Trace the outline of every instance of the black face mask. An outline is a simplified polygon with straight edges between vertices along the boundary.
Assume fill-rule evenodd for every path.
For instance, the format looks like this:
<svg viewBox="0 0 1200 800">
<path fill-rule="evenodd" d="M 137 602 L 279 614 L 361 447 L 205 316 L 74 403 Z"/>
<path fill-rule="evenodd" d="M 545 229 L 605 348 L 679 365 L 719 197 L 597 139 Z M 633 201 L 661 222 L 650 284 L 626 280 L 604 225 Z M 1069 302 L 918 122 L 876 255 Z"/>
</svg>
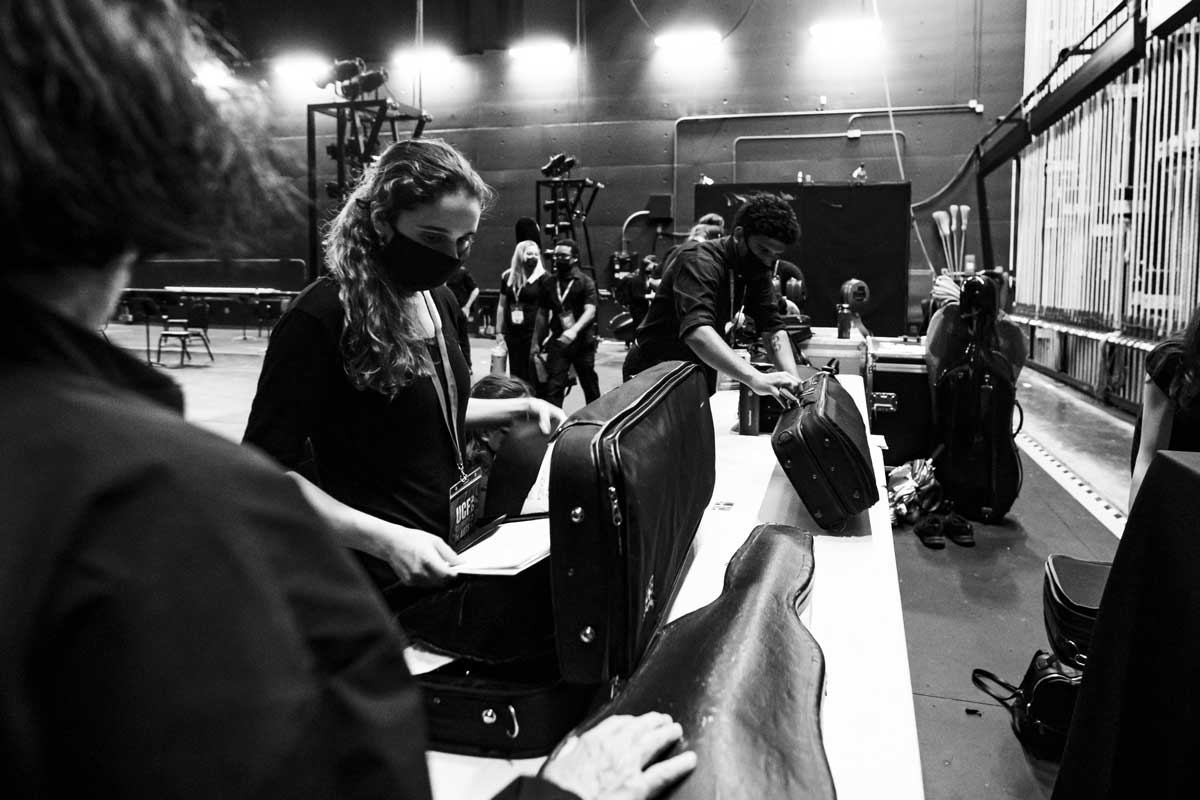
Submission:
<svg viewBox="0 0 1200 800">
<path fill-rule="evenodd" d="M 461 259 L 435 250 L 400 233 L 393 227 L 394 236 L 379 252 L 378 258 L 388 279 L 398 288 L 404 291 L 414 292 L 432 289 L 445 283 L 461 265 Z"/>
<path fill-rule="evenodd" d="M 553 263 L 554 270 L 557 276 L 562 277 L 569 275 L 573 267 L 573 260 L 567 260 L 563 261 L 555 259 Z"/>
<path fill-rule="evenodd" d="M 756 256 L 750 248 L 748 242 L 743 238 L 740 244 L 743 252 L 739 260 L 738 269 L 739 274 L 743 277 L 748 278 L 759 273 L 772 270 L 772 265 L 765 263 Z"/>
<path fill-rule="evenodd" d="M 538 261 L 536 257 L 533 258 L 525 259 L 523 265 L 526 272 L 532 272 L 536 268 Z"/>
</svg>

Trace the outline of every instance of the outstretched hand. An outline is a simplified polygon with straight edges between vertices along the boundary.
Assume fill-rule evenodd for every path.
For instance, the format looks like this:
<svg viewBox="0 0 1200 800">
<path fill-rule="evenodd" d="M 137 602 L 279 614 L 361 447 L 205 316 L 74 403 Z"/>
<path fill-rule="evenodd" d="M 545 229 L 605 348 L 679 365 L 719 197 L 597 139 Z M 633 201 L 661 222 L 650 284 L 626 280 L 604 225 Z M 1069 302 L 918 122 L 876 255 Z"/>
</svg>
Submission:
<svg viewBox="0 0 1200 800">
<path fill-rule="evenodd" d="M 445 583 L 458 574 L 454 566 L 460 561 L 460 556 L 442 539 L 432 534 L 382 522 L 394 529 L 387 533 L 386 560 L 396 572 L 402 583 L 408 586 L 437 586 Z"/>
<path fill-rule="evenodd" d="M 800 381 L 796 376 L 784 371 L 774 371 L 763 373 L 757 373 L 747 385 L 756 395 L 780 398 L 796 404 L 798 399 L 795 393 L 798 389 Z"/>
<path fill-rule="evenodd" d="M 529 398 L 529 403 L 526 413 L 527 418 L 536 418 L 542 433 L 550 435 L 567 416 L 561 408 L 538 398 Z"/>
<path fill-rule="evenodd" d="M 579 737 L 573 737 L 542 768 L 541 776 L 586 800 L 647 800 L 656 796 L 692 771 L 696 765 L 695 753 L 688 751 L 662 761 L 654 762 L 682 738 L 682 728 L 667 714 L 653 712 L 638 716 L 611 716 Z"/>
</svg>

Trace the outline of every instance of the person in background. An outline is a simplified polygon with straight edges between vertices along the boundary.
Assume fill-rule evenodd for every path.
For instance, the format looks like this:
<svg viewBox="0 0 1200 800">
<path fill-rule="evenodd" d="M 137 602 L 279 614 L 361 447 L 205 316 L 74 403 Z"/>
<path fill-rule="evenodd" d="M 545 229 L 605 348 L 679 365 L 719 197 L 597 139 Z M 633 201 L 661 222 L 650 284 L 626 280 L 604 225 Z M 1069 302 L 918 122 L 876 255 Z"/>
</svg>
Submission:
<svg viewBox="0 0 1200 800">
<path fill-rule="evenodd" d="M 546 342 L 548 379 L 544 391 L 544 398 L 560 409 L 564 401 L 569 371 L 573 366 L 588 404 L 600 396 L 599 384 L 594 365 L 598 343 L 594 329 L 598 297 L 594 281 L 579 270 L 579 247 L 573 239 L 560 239 L 553 248 L 553 274 L 541 278 L 542 305 L 536 320 L 534 335 L 536 343 Z"/>
<path fill-rule="evenodd" d="M 714 212 L 709 212 L 697 219 L 697 224 L 701 224 L 710 226 L 714 226 L 720 230 L 718 237 L 724 235 L 725 227 L 725 220 L 722 215 Z"/>
<path fill-rule="evenodd" d="M 533 337 L 534 324 L 542 302 L 543 285 L 540 280 L 546 273 L 543 267 L 540 250 L 535 241 L 527 240 L 518 243 L 514 250 L 509 269 L 502 273 L 496 320 L 496 334 L 499 341 L 503 342 L 508 354 L 508 370 L 513 377 L 531 384 L 535 381 L 531 361 L 534 350 Z"/>
<path fill-rule="evenodd" d="M 1134 437 L 1134 456 L 1128 507 L 1133 505 L 1150 464 L 1159 449 L 1200 451 L 1200 361 L 1200 307 L 1193 311 L 1185 331 L 1160 343 L 1147 356 L 1143 398 Z"/>
<path fill-rule="evenodd" d="M 352 548 L 392 606 L 399 609 L 415 599 L 408 587 L 442 584 L 454 576 L 457 557 L 449 542 L 460 528 L 457 509 L 472 506 L 473 477 L 465 468 L 461 449 L 470 428 L 495 426 L 517 416 L 537 418 L 548 433 L 563 417 L 561 410 L 535 398 L 470 399 L 467 361 L 459 347 L 462 308 L 444 282 L 469 254 L 482 211 L 493 194 L 464 157 L 445 141 L 423 138 L 392 143 L 367 170 L 330 226 L 324 243 L 329 273 L 311 284 L 291 304 L 273 330 L 243 440 L 272 456 L 290 473 L 346 546 Z M 319 486 L 296 471 L 309 451 Z"/>
<path fill-rule="evenodd" d="M 468 467 L 481 469 L 482 475 L 482 486 L 479 501 L 481 507 L 486 507 L 486 491 L 493 461 L 503 443 L 510 428 L 510 423 L 506 422 L 489 429 L 475 429 L 469 435 L 465 449 L 465 456 Z M 532 387 L 525 381 L 517 377 L 489 374 L 480 378 L 471 389 L 471 398 L 496 399 L 506 399 L 535 396 Z"/>
<path fill-rule="evenodd" d="M 461 265 L 447 280 L 445 285 L 452 291 L 465 319 L 469 322 L 472 314 L 472 307 L 481 291 L 466 265 Z"/>
<path fill-rule="evenodd" d="M 140 256 L 191 252 L 214 242 L 250 241 L 266 209 L 292 203 L 244 112 L 263 100 L 248 89 L 204 90 L 196 77 L 219 62 L 174 0 L 95 0 L 67 3 L 9 0 L 0 7 L 0 40 L 21 45 L 0 48 L 0 149 L 0 227 L 9 251 L 0 269 L 0 520 L 0 780 L 10 797 L 335 798 L 430 799 L 421 698 L 404 660 L 405 641 L 385 608 L 292 481 L 261 455 L 184 422 L 181 389 L 171 379 L 104 341 L 95 331 L 110 316 Z M 572 742 L 535 777 L 518 779 L 501 796 L 529 798 L 651 797 L 692 769 L 691 753 L 647 766 L 679 741 L 680 729 L 664 714 L 610 719 Z"/>
<path fill-rule="evenodd" d="M 717 239 L 723 236 L 723 228 L 715 225 L 699 223 L 691 227 L 685 241 L 705 241 Z"/>
<path fill-rule="evenodd" d="M 667 260 L 661 285 L 624 361 L 623 375 L 626 380 L 652 365 L 671 359 L 689 360 L 705 366 L 710 390 L 715 392 L 717 370 L 731 376 L 758 394 L 795 400 L 792 390 L 800 383 L 790 340 L 778 312 L 777 299 L 771 282 L 773 265 L 800 234 L 799 225 L 789 203 L 777 197 L 761 193 L 744 202 L 733 219 L 733 234 L 716 240 L 684 243 Z M 779 371 L 762 373 L 736 354 L 727 341 L 749 316 L 753 321 Z"/>
</svg>

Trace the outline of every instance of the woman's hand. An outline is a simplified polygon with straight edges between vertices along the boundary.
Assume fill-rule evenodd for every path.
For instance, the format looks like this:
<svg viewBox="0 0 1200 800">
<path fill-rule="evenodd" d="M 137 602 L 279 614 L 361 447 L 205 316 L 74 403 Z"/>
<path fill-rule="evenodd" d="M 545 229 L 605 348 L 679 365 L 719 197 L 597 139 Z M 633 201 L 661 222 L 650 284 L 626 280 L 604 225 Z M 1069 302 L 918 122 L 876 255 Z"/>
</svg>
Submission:
<svg viewBox="0 0 1200 800">
<path fill-rule="evenodd" d="M 538 398 L 528 398 L 528 406 L 525 412 L 526 418 L 537 418 L 539 425 L 539 429 L 545 434 L 551 434 L 566 417 L 562 409 Z"/>
<path fill-rule="evenodd" d="M 396 572 L 401 582 L 409 586 L 433 586 L 442 585 L 458 574 L 455 565 L 461 560 L 454 550 L 439 537 L 425 532 L 388 523 L 381 520 L 381 524 L 391 530 L 378 532 L 376 539 L 379 548 L 376 555 L 388 562 Z"/>
<path fill-rule="evenodd" d="M 594 728 L 568 741 L 542 768 L 541 777 L 587 800 L 644 800 L 655 797 L 693 770 L 697 762 L 695 754 L 689 751 L 657 763 L 652 763 L 681 739 L 683 729 L 666 714 L 652 712 L 637 717 L 615 716 L 605 719 Z"/>
</svg>

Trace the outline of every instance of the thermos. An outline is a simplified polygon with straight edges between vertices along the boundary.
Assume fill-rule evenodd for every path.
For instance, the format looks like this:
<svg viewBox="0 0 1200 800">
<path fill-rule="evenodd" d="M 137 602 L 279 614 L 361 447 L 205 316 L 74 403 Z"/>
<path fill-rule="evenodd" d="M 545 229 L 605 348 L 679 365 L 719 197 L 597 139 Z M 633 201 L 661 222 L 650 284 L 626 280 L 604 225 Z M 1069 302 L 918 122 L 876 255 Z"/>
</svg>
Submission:
<svg viewBox="0 0 1200 800">
<path fill-rule="evenodd" d="M 491 351 L 491 373 L 497 375 L 507 375 L 507 349 L 502 339 L 495 344 Z"/>
<path fill-rule="evenodd" d="M 845 303 L 836 305 L 837 319 L 837 338 L 842 339 L 849 339 L 853 320 L 853 316 L 851 310 L 850 305 Z"/>
<path fill-rule="evenodd" d="M 759 431 L 760 398 L 746 384 L 741 384 L 739 391 L 738 418 L 738 432 L 742 435 L 757 435 Z"/>
</svg>

